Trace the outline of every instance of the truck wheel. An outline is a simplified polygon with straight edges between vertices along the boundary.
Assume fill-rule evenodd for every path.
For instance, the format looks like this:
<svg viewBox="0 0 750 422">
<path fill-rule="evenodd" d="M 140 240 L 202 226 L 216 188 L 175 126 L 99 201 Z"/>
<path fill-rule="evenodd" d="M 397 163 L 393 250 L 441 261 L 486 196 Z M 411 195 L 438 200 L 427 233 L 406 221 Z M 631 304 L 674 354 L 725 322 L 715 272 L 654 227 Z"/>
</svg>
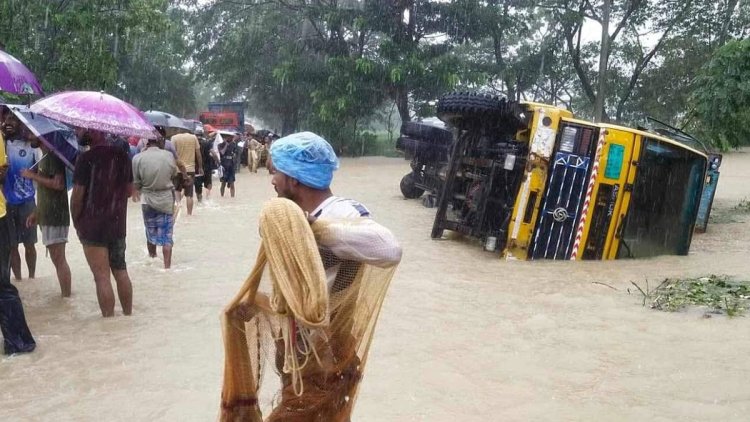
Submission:
<svg viewBox="0 0 750 422">
<path fill-rule="evenodd" d="M 505 98 L 472 92 L 455 92 L 441 96 L 437 106 L 437 114 L 440 119 L 445 122 L 463 129 L 471 129 L 483 127 L 497 127 L 501 126 L 509 132 L 513 132 L 526 125 L 527 116 L 523 108 L 515 102 L 508 102 Z"/>
<path fill-rule="evenodd" d="M 416 181 L 413 173 L 409 173 L 403 177 L 400 183 L 400 189 L 403 195 L 407 199 L 416 199 L 422 196 L 424 192 L 424 189 L 419 188 L 415 185 Z"/>
</svg>

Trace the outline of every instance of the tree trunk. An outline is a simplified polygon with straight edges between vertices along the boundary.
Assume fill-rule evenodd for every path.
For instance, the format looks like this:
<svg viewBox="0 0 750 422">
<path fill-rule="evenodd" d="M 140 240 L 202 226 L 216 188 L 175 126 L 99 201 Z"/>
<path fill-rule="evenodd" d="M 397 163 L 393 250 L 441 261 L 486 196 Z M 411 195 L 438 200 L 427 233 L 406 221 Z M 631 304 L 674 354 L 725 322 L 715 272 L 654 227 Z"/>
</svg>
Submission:
<svg viewBox="0 0 750 422">
<path fill-rule="evenodd" d="M 402 123 L 406 122 L 411 121 L 408 100 L 408 90 L 404 87 L 397 87 L 396 90 L 396 98 L 395 100 Z"/>
<path fill-rule="evenodd" d="M 605 113 L 604 109 L 607 92 L 607 73 L 609 53 L 609 44 L 610 42 L 609 27 L 611 0 L 604 0 L 602 8 L 602 23 L 601 44 L 598 77 L 598 90 L 594 107 L 595 121 L 601 123 L 604 119 Z"/>
<path fill-rule="evenodd" d="M 719 39 L 719 43 L 718 48 L 725 44 L 729 34 L 729 29 L 732 19 L 735 10 L 738 4 L 739 0 L 729 0 L 727 4 L 727 8 L 722 19 L 722 26 L 720 32 Z"/>
<path fill-rule="evenodd" d="M 296 132 L 298 128 L 298 115 L 297 111 L 292 113 L 286 113 L 282 114 L 282 137 L 292 133 Z"/>
</svg>

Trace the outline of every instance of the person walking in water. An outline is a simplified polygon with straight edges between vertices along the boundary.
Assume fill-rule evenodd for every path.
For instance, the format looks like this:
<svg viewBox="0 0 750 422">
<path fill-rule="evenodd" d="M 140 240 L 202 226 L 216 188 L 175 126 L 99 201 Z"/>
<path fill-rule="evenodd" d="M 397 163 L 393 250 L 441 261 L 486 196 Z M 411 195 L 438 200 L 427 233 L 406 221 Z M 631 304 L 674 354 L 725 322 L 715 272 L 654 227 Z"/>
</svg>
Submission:
<svg viewBox="0 0 750 422">
<path fill-rule="evenodd" d="M 201 203 L 204 197 L 203 192 L 205 187 L 205 198 L 209 200 L 212 187 L 212 173 L 214 169 L 218 168 L 219 160 L 219 156 L 213 144 L 213 139 L 210 139 L 203 136 L 199 136 L 199 142 L 201 154 L 203 161 L 202 170 L 202 174 L 196 175 L 195 186 L 195 192 L 199 203 Z M 216 132 L 213 133 L 215 137 Z"/>
<path fill-rule="evenodd" d="M 272 183 L 279 197 L 270 201 L 262 209 L 259 227 L 262 241 L 256 265 L 235 299 L 226 309 L 223 322 L 225 345 L 225 375 L 222 393 L 221 420 L 282 421 L 350 421 L 354 402 L 363 373 L 373 332 L 365 327 L 374 327 L 389 283 L 402 255 L 402 249 L 391 231 L 372 220 L 369 210 L 358 202 L 333 195 L 330 186 L 338 161 L 332 147 L 321 137 L 310 132 L 301 132 L 279 139 L 270 147 Z M 279 398 L 264 420 L 259 400 L 266 377 L 257 375 L 260 358 L 274 350 L 276 357 L 276 370 L 280 377 L 274 397 Z M 269 265 L 273 286 L 270 295 L 259 290 L 261 278 Z M 265 329 L 263 325 L 268 320 L 282 328 Z M 278 340 L 274 346 L 262 340 L 269 337 Z M 310 253 L 317 246 L 319 253 Z"/>
<path fill-rule="evenodd" d="M 197 137 L 190 133 L 183 133 L 172 136 L 171 140 L 177 152 L 177 159 L 185 165 L 187 172 L 187 177 L 183 182 L 183 186 L 177 186 L 177 202 L 180 203 L 181 199 L 181 193 L 183 190 L 186 201 L 188 215 L 192 215 L 193 207 L 194 203 L 193 199 L 195 178 L 196 174 L 202 174 L 202 168 L 203 162 L 200 145 Z"/>
<path fill-rule="evenodd" d="M 38 190 L 38 201 L 37 208 L 28 219 L 25 225 L 29 228 L 34 227 L 39 224 L 42 234 L 42 242 L 47 249 L 56 271 L 62 297 L 71 297 L 71 271 L 66 258 L 66 245 L 68 241 L 70 218 L 65 176 L 66 172 L 64 163 L 42 143 L 35 136 L 30 144 L 35 148 L 39 147 L 44 154 L 38 165 L 38 171 L 24 170 L 20 175 L 35 182 Z"/>
<path fill-rule="evenodd" d="M 113 317 L 115 300 L 111 282 L 110 273 L 115 277 L 119 299 L 124 315 L 132 314 L 132 284 L 128 273 L 125 259 L 126 239 L 127 201 L 133 193 L 133 177 L 131 164 L 127 153 L 122 149 L 108 143 L 104 133 L 95 130 L 77 129 L 77 135 L 82 141 L 90 144 L 92 148 L 78 157 L 73 178 L 74 185 L 71 197 L 71 217 L 83 247 L 84 254 L 94 277 L 100 310 L 104 317 Z"/>
<path fill-rule="evenodd" d="M 150 256 L 156 257 L 156 246 L 161 246 L 164 260 L 164 268 L 168 270 L 171 266 L 173 241 L 175 189 L 172 182 L 178 171 L 176 162 L 171 153 L 160 148 L 159 141 L 153 139 L 148 141 L 146 149 L 133 158 L 133 170 L 134 188 L 141 193 L 143 217 Z M 138 201 L 137 194 L 132 200 Z"/>
<path fill-rule="evenodd" d="M 10 266 L 11 246 L 15 241 L 12 237 L 12 228 L 6 210 L 6 200 L 1 190 L 0 193 L 0 328 L 2 332 L 5 354 L 26 353 L 35 350 L 36 344 L 27 324 L 22 303 L 17 289 L 11 282 L 11 271 Z M 5 150 L 5 141 L 0 131 L 0 182 L 4 181 L 8 167 Z"/>
<path fill-rule="evenodd" d="M 248 146 L 249 160 L 248 167 L 252 173 L 256 173 L 259 165 L 260 158 L 260 154 L 263 148 L 263 146 L 256 138 L 254 134 L 248 133 Z"/>
<path fill-rule="evenodd" d="M 236 156 L 239 152 L 235 137 L 231 137 L 226 141 L 218 145 L 220 156 L 220 162 L 223 170 L 221 180 L 220 193 L 223 198 L 225 191 L 225 187 L 228 186 L 230 190 L 230 194 L 233 199 L 235 196 L 235 182 L 236 178 L 235 174 L 236 168 Z"/>
<path fill-rule="evenodd" d="M 38 241 L 36 225 L 27 227 L 26 222 L 35 209 L 35 189 L 33 181 L 23 177 L 21 173 L 35 164 L 38 158 L 38 149 L 34 148 L 26 138 L 27 131 L 13 113 L 7 113 L 4 123 L 3 130 L 7 140 L 6 146 L 9 168 L 3 186 L 3 192 L 7 201 L 7 212 L 12 229 L 15 234 L 12 238 L 11 249 L 11 269 L 16 280 L 22 280 L 21 267 L 21 259 L 18 247 L 19 243 L 24 245 L 26 263 L 30 279 L 35 278 L 35 272 L 37 256 L 35 245 Z"/>
</svg>

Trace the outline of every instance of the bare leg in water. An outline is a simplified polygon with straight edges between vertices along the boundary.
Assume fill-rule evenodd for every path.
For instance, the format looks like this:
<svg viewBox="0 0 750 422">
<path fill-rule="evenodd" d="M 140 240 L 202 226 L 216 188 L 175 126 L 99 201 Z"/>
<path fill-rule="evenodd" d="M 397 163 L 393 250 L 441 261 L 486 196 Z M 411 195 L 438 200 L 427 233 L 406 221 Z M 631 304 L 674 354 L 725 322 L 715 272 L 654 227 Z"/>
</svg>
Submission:
<svg viewBox="0 0 750 422">
<path fill-rule="evenodd" d="M 122 270 L 117 270 L 113 269 L 112 273 L 115 279 L 117 286 L 117 290 L 119 299 L 124 315 L 132 315 L 132 284 L 126 269 Z"/>
<path fill-rule="evenodd" d="M 30 280 L 35 278 L 35 271 L 37 256 L 35 246 L 32 242 L 24 245 L 25 255 Z M 22 280 L 21 265 L 21 260 L 18 245 L 11 250 L 11 269 L 16 280 Z"/>
<path fill-rule="evenodd" d="M 164 245 L 162 248 L 164 259 L 164 268 L 166 269 L 170 269 L 171 267 L 172 251 L 172 245 Z"/>
<path fill-rule="evenodd" d="M 109 260 L 109 250 L 105 247 L 84 245 L 84 253 L 91 270 L 94 275 L 97 293 L 97 297 L 103 317 L 110 317 L 114 316 L 114 309 L 115 301 L 114 292 L 112 286 L 110 272 L 114 276 L 117 286 L 117 292 L 124 315 L 131 315 L 132 311 L 132 285 L 127 270 L 120 270 L 110 269 Z"/>
<path fill-rule="evenodd" d="M 25 256 L 30 279 L 35 279 L 35 271 L 36 267 L 37 255 L 36 249 L 34 243 L 25 243 L 24 246 L 25 252 Z"/>
<path fill-rule="evenodd" d="M 66 245 L 65 243 L 59 243 L 48 246 L 50 257 L 56 270 L 58 280 L 60 285 L 62 297 L 70 297 L 72 288 L 71 285 L 71 271 L 66 259 L 65 253 Z"/>
<path fill-rule="evenodd" d="M 110 277 L 109 252 L 106 247 L 84 245 L 83 248 L 85 257 L 94 276 L 98 301 L 100 308 L 103 317 L 110 317 L 114 316 L 114 308 L 115 300 Z"/>
<path fill-rule="evenodd" d="M 147 247 L 150 259 L 151 258 L 157 258 L 156 245 L 147 241 Z"/>
<path fill-rule="evenodd" d="M 194 205 L 194 201 L 192 197 L 186 197 L 186 202 L 188 215 L 192 215 L 192 213 Z"/>
</svg>

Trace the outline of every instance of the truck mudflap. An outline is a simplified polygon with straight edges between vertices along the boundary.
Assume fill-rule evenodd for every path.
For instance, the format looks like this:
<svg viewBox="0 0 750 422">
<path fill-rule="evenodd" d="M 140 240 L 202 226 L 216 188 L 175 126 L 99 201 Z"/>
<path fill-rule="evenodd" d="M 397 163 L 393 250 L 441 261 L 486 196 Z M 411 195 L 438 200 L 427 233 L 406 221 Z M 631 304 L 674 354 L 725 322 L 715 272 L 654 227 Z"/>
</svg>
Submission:
<svg viewBox="0 0 750 422">
<path fill-rule="evenodd" d="M 706 233 L 714 198 L 718 184 L 720 173 L 719 169 L 722 159 L 722 154 L 709 154 L 708 168 L 702 193 L 697 217 L 695 227 L 695 231 L 699 233 Z"/>
</svg>

